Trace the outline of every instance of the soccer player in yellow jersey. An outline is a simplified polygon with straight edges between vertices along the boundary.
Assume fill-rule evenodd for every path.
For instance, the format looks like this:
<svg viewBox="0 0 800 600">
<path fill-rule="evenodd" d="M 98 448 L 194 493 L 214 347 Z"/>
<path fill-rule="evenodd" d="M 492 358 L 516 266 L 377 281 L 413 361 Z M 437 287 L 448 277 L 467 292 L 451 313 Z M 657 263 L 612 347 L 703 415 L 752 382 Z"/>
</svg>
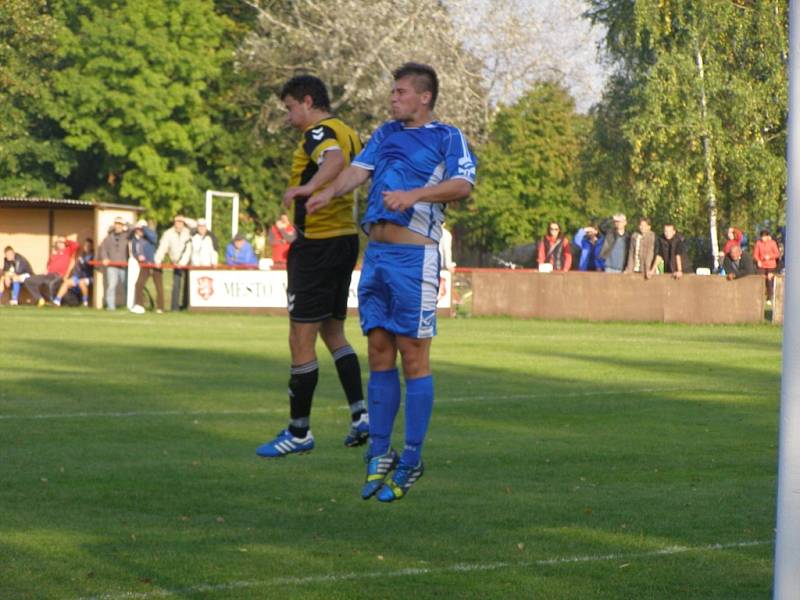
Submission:
<svg viewBox="0 0 800 600">
<path fill-rule="evenodd" d="M 351 428 L 344 441 L 345 446 L 356 447 L 367 442 L 369 426 L 358 358 L 343 333 L 351 275 L 358 255 L 358 240 L 352 195 L 344 195 L 312 214 L 306 212 L 305 205 L 307 198 L 334 180 L 361 150 L 361 142 L 353 129 L 331 114 L 329 97 L 324 83 L 315 76 L 299 75 L 288 81 L 280 93 L 288 113 L 288 122 L 303 134 L 295 150 L 289 187 L 284 196 L 284 202 L 293 209 L 297 237 L 290 246 L 287 264 L 288 286 L 287 293 L 290 324 L 291 373 L 289 382 L 290 416 L 289 426 L 256 450 L 264 459 L 311 451 L 315 445 L 309 422 L 313 395 L 318 379 L 318 367 L 315 346 L 318 333 L 333 357 L 351 411 Z"/>
</svg>

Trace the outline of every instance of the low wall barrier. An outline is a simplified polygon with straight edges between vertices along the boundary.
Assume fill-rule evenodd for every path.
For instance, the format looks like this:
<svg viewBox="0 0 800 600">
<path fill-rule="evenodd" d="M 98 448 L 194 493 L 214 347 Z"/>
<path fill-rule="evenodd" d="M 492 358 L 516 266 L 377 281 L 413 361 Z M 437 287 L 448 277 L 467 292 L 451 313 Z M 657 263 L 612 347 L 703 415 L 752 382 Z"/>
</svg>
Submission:
<svg viewBox="0 0 800 600">
<path fill-rule="evenodd" d="M 472 314 L 476 316 L 503 315 L 515 317 L 560 320 L 675 322 L 693 324 L 717 324 L 756 323 L 764 321 L 765 301 L 765 285 L 762 277 L 756 275 L 728 282 L 724 277 L 687 275 L 677 280 L 668 275 L 658 275 L 647 281 L 641 275 L 590 272 L 544 273 L 528 270 L 475 269 L 471 271 Z"/>
</svg>

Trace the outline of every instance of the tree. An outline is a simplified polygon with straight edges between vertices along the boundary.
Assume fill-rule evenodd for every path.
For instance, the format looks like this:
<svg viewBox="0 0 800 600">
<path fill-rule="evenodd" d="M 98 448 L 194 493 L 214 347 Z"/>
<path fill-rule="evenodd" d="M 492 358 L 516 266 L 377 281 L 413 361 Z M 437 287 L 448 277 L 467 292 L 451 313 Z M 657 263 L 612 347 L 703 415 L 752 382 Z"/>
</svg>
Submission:
<svg viewBox="0 0 800 600">
<path fill-rule="evenodd" d="M 204 148 L 223 132 L 212 123 L 207 98 L 208 82 L 218 76 L 221 62 L 219 51 L 223 26 L 210 0 L 145 0 L 127 1 L 79 0 L 61 4 L 60 19 L 70 27 L 59 48 L 60 70 L 55 79 L 59 97 L 59 122 L 66 132 L 65 143 L 79 154 L 80 164 L 73 177 L 73 189 L 79 195 L 141 204 L 163 223 L 181 209 L 200 207 L 208 179 L 198 162 Z"/>
<path fill-rule="evenodd" d="M 483 115 L 487 101 L 486 91 L 481 84 L 481 64 L 464 47 L 453 26 L 452 20 L 444 4 L 427 0 L 337 0 L 334 6 L 312 0 L 272 3 L 264 7 L 255 1 L 245 0 L 259 14 L 259 29 L 246 37 L 239 52 L 239 59 L 243 68 L 258 74 L 262 94 L 266 97 L 261 120 L 268 130 L 274 132 L 280 127 L 284 112 L 276 93 L 285 81 L 299 72 L 310 71 L 322 78 L 330 88 L 334 110 L 346 115 L 359 131 L 369 131 L 387 116 L 387 102 L 392 70 L 411 59 L 433 65 L 440 76 L 441 99 L 437 104 L 437 115 L 461 127 L 475 140 L 482 135 Z"/>
<path fill-rule="evenodd" d="M 598 148 L 609 153 L 619 170 L 615 180 L 619 190 L 628 181 L 628 200 L 661 222 L 670 220 L 697 236 L 706 228 L 710 250 L 716 247 L 717 219 L 749 230 L 765 220 L 778 222 L 784 207 L 786 90 L 787 20 L 785 2 L 778 0 L 762 1 L 669 0 L 657 3 L 623 0 L 592 0 L 588 18 L 607 27 L 606 50 L 618 66 L 598 113 Z"/>
<path fill-rule="evenodd" d="M 498 253 L 511 247 L 532 242 L 540 237 L 549 221 L 557 221 L 565 228 L 577 224 L 586 211 L 586 205 L 576 192 L 579 178 L 579 156 L 586 119 L 575 113 L 574 101 L 562 85 L 544 81 L 522 96 L 516 104 L 499 107 L 490 131 L 488 143 L 478 149 L 480 182 L 471 199 L 462 206 L 448 210 L 448 218 L 455 223 L 463 243 L 481 253 Z"/>
<path fill-rule="evenodd" d="M 43 0 L 6 0 L 0 4 L 0 111 L 0 121 L 0 195 L 29 196 L 61 196 L 69 190 L 65 180 L 76 162 L 73 153 L 62 141 L 63 134 L 54 118 L 53 90 L 51 77 L 56 67 L 55 54 L 61 26 L 48 11 L 48 3 Z"/>
</svg>

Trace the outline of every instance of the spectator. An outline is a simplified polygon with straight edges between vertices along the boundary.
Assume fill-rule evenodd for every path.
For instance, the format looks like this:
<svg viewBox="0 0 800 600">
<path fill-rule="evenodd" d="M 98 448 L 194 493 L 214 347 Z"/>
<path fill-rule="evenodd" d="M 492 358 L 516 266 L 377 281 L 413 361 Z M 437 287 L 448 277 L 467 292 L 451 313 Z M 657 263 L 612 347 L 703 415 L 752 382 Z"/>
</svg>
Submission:
<svg viewBox="0 0 800 600">
<path fill-rule="evenodd" d="M 232 266 L 257 266 L 258 260 L 250 244 L 246 240 L 242 234 L 238 233 L 228 245 L 226 251 L 226 264 Z"/>
<path fill-rule="evenodd" d="M 2 302 L 2 297 L 6 288 L 11 287 L 11 298 L 8 304 L 13 305 L 18 304 L 20 290 L 22 285 L 27 279 L 33 275 L 33 271 L 28 261 L 23 255 L 16 253 L 12 246 L 7 246 L 4 251 L 4 259 L 2 277 L 0 277 L 0 302 Z"/>
<path fill-rule="evenodd" d="M 651 223 L 648 218 L 642 217 L 639 221 L 639 231 L 633 233 L 631 237 L 626 268 L 625 272 L 643 274 L 646 279 L 650 278 L 655 274 L 657 267 L 657 238 L 651 227 Z"/>
<path fill-rule="evenodd" d="M 689 260 L 684 241 L 683 236 L 676 231 L 675 224 L 664 224 L 663 231 L 663 235 L 659 239 L 659 255 L 664 267 L 664 272 L 672 274 L 673 278 L 678 279 L 686 272 L 691 272 L 691 264 Z"/>
<path fill-rule="evenodd" d="M 578 230 L 573 239 L 574 244 L 580 248 L 580 255 L 577 268 L 581 271 L 603 271 L 605 266 L 605 261 L 600 258 L 600 252 L 602 248 L 604 237 L 594 225 L 590 225 Z"/>
<path fill-rule="evenodd" d="M 743 244 L 744 236 L 742 232 L 738 229 L 733 227 L 729 227 L 726 232 L 726 241 L 723 248 L 722 253 L 725 257 L 729 255 L 732 247 L 737 246 L 741 248 Z"/>
<path fill-rule="evenodd" d="M 79 246 L 77 242 L 58 236 L 54 243 L 54 250 L 47 263 L 46 274 L 40 275 L 34 275 L 26 279 L 24 286 L 38 306 L 44 306 L 45 300 L 41 292 L 42 285 L 46 287 L 46 294 L 49 300 L 56 303 L 56 292 L 59 288 L 74 264 L 74 258 Z"/>
<path fill-rule="evenodd" d="M 155 231 L 149 227 L 145 220 L 139 220 L 136 225 L 131 235 L 131 254 L 140 264 L 140 271 L 135 286 L 135 297 L 134 306 L 129 310 L 136 314 L 143 314 L 145 310 L 143 304 L 144 288 L 148 280 L 152 276 L 156 289 L 156 314 L 163 313 L 164 304 L 163 283 L 163 270 L 149 265 L 158 264 L 155 260 L 155 252 L 157 237 Z"/>
<path fill-rule="evenodd" d="M 769 230 L 765 229 L 760 232 L 760 239 L 756 242 L 753 256 L 760 273 L 765 275 L 767 286 L 767 296 L 768 302 L 771 302 L 773 293 L 774 279 L 775 274 L 778 268 L 778 263 L 781 257 L 779 248 L 776 242 L 772 238 Z"/>
<path fill-rule="evenodd" d="M 127 225 L 121 217 L 116 217 L 111 231 L 101 244 L 98 250 L 98 256 L 105 268 L 105 274 L 107 281 L 105 293 L 105 302 L 108 310 L 116 310 L 117 286 L 125 287 L 127 271 L 128 249 L 128 242 Z M 111 266 L 112 262 L 117 264 Z"/>
<path fill-rule="evenodd" d="M 208 230 L 206 220 L 198 218 L 195 232 L 191 239 L 192 248 L 191 263 L 194 266 L 216 266 L 218 263 L 218 244 L 216 238 L 212 232 Z"/>
<path fill-rule="evenodd" d="M 285 269 L 290 245 L 297 238 L 297 233 L 294 227 L 290 221 L 287 214 L 283 213 L 271 228 L 269 234 L 269 241 L 272 253 L 273 267 Z"/>
<path fill-rule="evenodd" d="M 173 283 L 171 301 L 171 311 L 184 310 L 188 305 L 188 277 L 185 277 L 185 268 L 190 262 L 192 254 L 191 233 L 187 225 L 187 219 L 179 214 L 174 217 L 173 226 L 166 230 L 161 238 L 154 259 L 154 263 L 161 265 L 167 256 L 173 265 Z M 196 223 L 189 219 L 189 226 Z"/>
<path fill-rule="evenodd" d="M 442 235 L 439 242 L 440 269 L 449 271 L 451 273 L 455 272 L 456 263 L 453 261 L 452 254 L 452 244 L 453 238 L 451 232 L 445 228 L 445 224 L 442 222 Z"/>
<path fill-rule="evenodd" d="M 538 249 L 538 257 L 539 271 L 543 270 L 541 266 L 544 264 L 551 264 L 553 271 L 569 271 L 572 263 L 572 256 L 569 240 L 562 235 L 560 227 L 557 223 L 551 222 L 548 226 L 548 234 L 539 242 Z"/>
<path fill-rule="evenodd" d="M 723 268 L 725 271 L 727 280 L 731 280 L 750 275 L 756 275 L 756 270 L 753 261 L 749 254 L 743 251 L 739 245 L 732 245 L 729 254 L 724 257 L 723 264 Z"/>
<path fill-rule="evenodd" d="M 84 307 L 88 307 L 89 294 L 89 290 L 93 283 L 93 273 L 94 267 L 90 264 L 94 259 L 94 247 L 92 238 L 87 238 L 84 242 L 81 249 L 77 254 L 74 263 L 70 276 L 64 279 L 53 302 L 55 305 L 60 306 L 63 298 L 68 291 L 73 288 L 78 288 L 81 296 L 81 302 Z"/>
<path fill-rule="evenodd" d="M 625 214 L 617 214 L 612 217 L 613 224 L 605 223 L 601 228 L 605 237 L 600 253 L 600 258 L 605 261 L 605 272 L 610 273 L 622 273 L 625 269 L 628 253 L 628 247 L 630 239 L 630 235 L 626 230 L 627 221 Z"/>
</svg>

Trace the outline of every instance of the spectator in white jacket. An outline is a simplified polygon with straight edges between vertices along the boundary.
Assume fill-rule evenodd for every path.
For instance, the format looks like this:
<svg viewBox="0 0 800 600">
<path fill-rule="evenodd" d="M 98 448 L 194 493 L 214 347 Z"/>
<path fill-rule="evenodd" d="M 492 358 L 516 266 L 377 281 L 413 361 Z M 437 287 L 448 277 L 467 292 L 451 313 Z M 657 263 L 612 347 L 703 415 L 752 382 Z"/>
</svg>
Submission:
<svg viewBox="0 0 800 600">
<path fill-rule="evenodd" d="M 175 215 L 173 225 L 162 234 L 155 256 L 155 263 L 162 264 L 167 257 L 174 266 L 173 273 L 173 283 L 171 303 L 171 310 L 175 311 L 185 309 L 188 305 L 188 277 L 185 276 L 186 272 L 185 267 L 189 265 L 192 254 L 192 248 L 190 227 L 196 226 L 196 222 L 181 215 Z"/>
<path fill-rule="evenodd" d="M 197 220 L 196 229 L 191 239 L 192 250 L 191 261 L 191 266 L 216 266 L 218 263 L 218 246 L 217 241 L 213 233 L 208 230 L 206 220 L 201 218 Z"/>
</svg>

